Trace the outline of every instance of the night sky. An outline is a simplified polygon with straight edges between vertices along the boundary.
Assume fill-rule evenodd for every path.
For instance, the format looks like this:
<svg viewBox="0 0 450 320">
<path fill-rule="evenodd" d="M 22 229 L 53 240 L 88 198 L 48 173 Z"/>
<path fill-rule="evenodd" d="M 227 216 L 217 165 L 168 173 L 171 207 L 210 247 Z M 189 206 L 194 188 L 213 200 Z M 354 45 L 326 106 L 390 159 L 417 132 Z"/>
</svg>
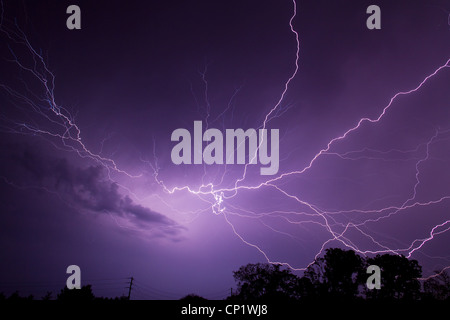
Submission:
<svg viewBox="0 0 450 320">
<path fill-rule="evenodd" d="M 208 298 L 224 298 L 235 285 L 232 272 L 247 263 L 280 262 L 300 274 L 325 248 L 336 247 L 355 250 L 361 254 L 396 253 L 419 260 L 425 277 L 450 265 L 450 67 L 450 1 L 283 0 L 171 1 L 2 1 L 0 53 L 0 292 L 42 295 L 47 291 L 57 292 L 65 286 L 67 265 L 80 265 L 82 286 L 92 282 L 95 295 L 118 296 L 127 293 L 127 276 L 136 279 L 135 299 L 176 299 L 193 292 Z M 280 166 L 277 175 L 260 175 L 260 165 L 239 165 L 174 165 L 171 159 L 172 131 L 183 127 L 192 133 L 195 120 L 218 130 L 260 128 L 279 129 Z M 81 30 L 68 30 L 66 8 L 73 3 L 81 7 Z M 374 3 L 381 8 L 381 30 L 368 30 L 366 8 Z"/>
</svg>

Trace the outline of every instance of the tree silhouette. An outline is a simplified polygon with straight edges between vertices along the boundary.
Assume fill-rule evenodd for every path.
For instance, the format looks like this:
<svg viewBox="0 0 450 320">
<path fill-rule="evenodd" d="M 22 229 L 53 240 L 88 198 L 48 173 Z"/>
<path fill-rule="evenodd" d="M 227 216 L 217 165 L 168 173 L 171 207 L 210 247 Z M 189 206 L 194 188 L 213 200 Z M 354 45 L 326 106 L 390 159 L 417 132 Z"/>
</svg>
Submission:
<svg viewBox="0 0 450 320">
<path fill-rule="evenodd" d="M 29 301 L 34 299 L 34 297 L 35 296 L 31 295 L 24 297 L 26 296 L 20 296 L 18 291 L 13 292 L 8 298 L 4 299 L 7 301 L 13 302 L 18 301 Z M 3 300 L 1 297 L 0 300 Z M 4 296 L 2 293 L 1 296 L 2 294 L 4 298 Z"/>
<path fill-rule="evenodd" d="M 359 287 L 364 284 L 365 278 L 364 260 L 352 250 L 343 250 L 338 248 L 326 249 L 325 257 L 317 258 L 313 264 L 309 266 L 305 272 L 305 278 L 310 280 L 312 292 L 304 292 L 304 294 L 316 297 L 335 299 L 352 299 L 357 297 L 359 292 Z M 304 280 L 303 285 L 309 285 Z"/>
<path fill-rule="evenodd" d="M 321 299 L 344 301 L 368 299 L 371 301 L 418 300 L 425 296 L 429 300 L 450 300 L 450 277 L 445 271 L 424 282 L 424 292 L 421 292 L 421 286 L 418 279 L 422 275 L 421 267 L 416 260 L 412 260 L 400 255 L 383 254 L 370 258 L 361 257 L 352 250 L 344 250 L 337 248 L 326 249 L 323 257 L 318 257 L 305 271 L 301 278 L 293 274 L 290 269 L 282 270 L 281 265 L 263 264 L 248 264 L 233 273 L 238 286 L 237 294 L 229 298 L 248 300 L 269 299 L 281 300 L 291 299 L 308 301 Z M 366 271 L 369 265 L 376 265 L 380 267 L 381 273 L 381 289 L 367 289 L 366 282 L 369 276 Z"/>
<path fill-rule="evenodd" d="M 83 286 L 79 289 L 69 289 L 65 286 L 57 296 L 57 300 L 60 301 L 84 301 L 82 302 L 88 301 L 92 301 L 96 298 L 95 297 L 92 291 L 91 285 L 85 285 L 87 286 Z"/>
<path fill-rule="evenodd" d="M 306 300 L 311 300 L 319 298 L 318 291 L 316 286 L 311 280 L 311 279 L 304 276 L 305 277 L 298 278 L 297 281 L 295 288 L 295 297 L 299 299 Z"/>
<path fill-rule="evenodd" d="M 435 270 L 436 276 L 426 280 L 423 285 L 424 291 L 424 295 L 426 299 L 446 300 L 450 301 L 450 275 L 446 271 L 440 272 Z"/>
<path fill-rule="evenodd" d="M 180 299 L 181 301 L 190 302 L 199 302 L 206 301 L 207 299 L 200 296 L 196 294 L 189 294 Z"/>
<path fill-rule="evenodd" d="M 419 280 L 416 279 L 421 277 L 422 273 L 421 267 L 416 260 L 410 260 L 403 256 L 397 255 L 383 254 L 385 255 L 378 255 L 373 258 L 367 259 L 367 264 L 380 266 L 381 272 L 381 290 L 366 290 L 366 296 L 369 298 L 373 298 L 393 300 L 403 299 L 404 300 L 419 299 L 421 286 Z"/>
<path fill-rule="evenodd" d="M 42 300 L 47 301 L 52 299 L 52 292 L 48 291 L 42 298 Z"/>
<path fill-rule="evenodd" d="M 239 270 L 234 272 L 234 277 L 237 282 L 238 287 L 237 298 L 245 300 L 253 300 L 268 299 L 272 300 L 291 299 L 296 298 L 297 293 L 295 289 L 297 285 L 298 279 L 290 270 L 280 270 L 281 265 L 265 264 L 258 263 L 256 264 L 247 264 L 246 266 L 242 266 Z"/>
</svg>

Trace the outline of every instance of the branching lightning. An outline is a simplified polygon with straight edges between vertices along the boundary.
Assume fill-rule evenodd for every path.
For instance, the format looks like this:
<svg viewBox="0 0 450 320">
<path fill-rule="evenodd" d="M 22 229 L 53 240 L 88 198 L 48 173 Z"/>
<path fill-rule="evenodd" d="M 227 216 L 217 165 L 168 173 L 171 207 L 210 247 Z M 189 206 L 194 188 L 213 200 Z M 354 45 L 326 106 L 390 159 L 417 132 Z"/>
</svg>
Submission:
<svg viewBox="0 0 450 320">
<path fill-rule="evenodd" d="M 207 177 L 205 168 L 199 188 L 188 185 L 167 186 L 160 174 L 156 152 L 153 150 L 154 162 L 140 159 L 151 168 L 151 174 L 156 182 L 165 193 L 171 195 L 184 192 L 206 203 L 207 207 L 196 210 L 195 215 L 207 210 L 223 218 L 237 238 L 247 245 L 257 250 L 267 262 L 281 264 L 295 270 L 304 270 L 307 266 L 297 266 L 285 261 L 274 261 L 262 246 L 251 242 L 240 232 L 231 218 L 250 219 L 260 220 L 263 226 L 283 237 L 298 240 L 289 232 L 282 231 L 266 222 L 268 218 L 283 222 L 295 227 L 313 225 L 326 231 L 329 236 L 322 244 L 316 255 L 317 258 L 327 246 L 334 241 L 363 255 L 387 253 L 401 254 L 410 257 L 421 250 L 432 240 L 450 230 L 450 220 L 446 220 L 433 226 L 424 236 L 397 247 L 387 246 L 380 235 L 370 229 L 371 225 L 387 221 L 397 215 L 406 214 L 411 209 L 429 207 L 443 203 L 448 204 L 450 200 L 450 194 L 424 200 L 417 200 L 418 188 L 421 182 L 421 166 L 432 157 L 430 147 L 437 142 L 450 139 L 446 135 L 449 131 L 438 129 L 427 141 L 410 150 L 374 150 L 368 148 L 341 153 L 331 150 L 335 144 L 357 134 L 365 124 L 375 126 L 384 119 L 400 97 L 414 94 L 422 89 L 430 80 L 450 67 L 450 58 L 425 76 L 413 88 L 396 93 L 380 111 L 376 117 L 362 117 L 351 127 L 335 137 L 331 137 L 324 147 L 317 147 L 318 152 L 310 159 L 306 166 L 297 170 L 281 173 L 277 176 L 255 184 L 247 182 L 248 164 L 243 167 L 242 175 L 231 183 L 232 187 L 222 186 L 228 171 L 225 165 L 219 183 L 203 182 Z M 344 161 L 415 161 L 415 182 L 411 189 L 410 196 L 397 204 L 373 209 L 327 210 L 314 203 L 310 203 L 283 187 L 282 183 L 289 178 L 297 179 L 313 167 L 319 159 L 336 157 Z M 125 175 L 129 178 L 138 179 L 146 175 L 128 172 L 120 167 L 113 159 L 92 151 L 83 141 L 82 129 L 76 124 L 74 116 L 65 108 L 56 102 L 55 89 L 55 76 L 48 67 L 43 56 L 35 50 L 24 33 L 17 24 L 10 28 L 6 23 L 2 5 L 0 29 L 14 44 L 24 47 L 32 62 L 27 65 L 10 47 L 11 61 L 23 72 L 28 74 L 39 86 L 39 92 L 33 91 L 25 82 L 22 90 L 14 88 L 4 83 L 0 83 L 0 87 L 14 100 L 27 108 L 16 106 L 31 116 L 37 116 L 37 121 L 22 122 L 1 116 L 1 130 L 12 133 L 41 136 L 48 139 L 56 147 L 65 151 L 75 152 L 79 157 L 89 159 L 101 165 L 109 172 L 115 172 Z M 269 191 L 297 204 L 301 210 L 281 210 L 262 212 L 252 211 L 234 204 L 232 200 L 241 192 L 257 192 L 261 190 Z M 297 16 L 297 1 L 292 0 L 293 11 L 288 24 L 296 44 L 293 71 L 287 79 L 278 100 L 264 117 L 261 127 L 265 128 L 272 119 L 284 115 L 280 110 L 291 83 L 299 71 L 300 49 L 300 37 L 294 26 L 294 21 Z M 233 110 L 232 102 L 243 86 L 236 89 L 226 109 L 215 118 L 211 119 L 211 105 L 208 98 L 207 68 L 200 73 L 204 86 L 205 119 L 206 125 L 217 120 L 228 111 Z M 370 250 L 350 240 L 349 232 L 355 232 L 379 249 Z M 172 206 L 161 198 L 158 198 L 168 206 Z M 448 263 L 450 259 L 442 258 Z M 396 158 L 392 155 L 401 155 Z"/>
</svg>

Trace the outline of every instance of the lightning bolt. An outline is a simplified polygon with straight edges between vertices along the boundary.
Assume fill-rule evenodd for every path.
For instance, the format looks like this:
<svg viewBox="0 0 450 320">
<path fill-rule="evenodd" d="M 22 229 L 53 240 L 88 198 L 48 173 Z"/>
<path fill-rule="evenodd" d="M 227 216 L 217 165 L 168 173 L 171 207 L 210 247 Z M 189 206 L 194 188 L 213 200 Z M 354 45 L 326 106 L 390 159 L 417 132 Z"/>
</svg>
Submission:
<svg viewBox="0 0 450 320">
<path fill-rule="evenodd" d="M 403 254 L 409 258 L 436 237 L 446 233 L 450 228 L 450 220 L 446 220 L 431 227 L 427 236 L 396 247 L 389 246 L 375 236 L 376 232 L 370 230 L 370 225 L 384 221 L 414 208 L 422 208 L 440 204 L 450 200 L 450 195 L 445 195 L 426 200 L 417 200 L 418 189 L 420 185 L 421 166 L 431 158 L 430 147 L 441 141 L 449 141 L 450 137 L 445 137 L 450 131 L 438 129 L 427 142 L 419 144 L 415 149 L 405 150 L 394 149 L 385 151 L 366 148 L 342 153 L 332 152 L 332 147 L 337 143 L 357 134 L 364 125 L 376 125 L 384 119 L 400 97 L 414 94 L 422 89 L 430 80 L 450 66 L 450 58 L 429 73 L 412 88 L 393 95 L 375 117 L 362 117 L 353 125 L 342 133 L 329 139 L 327 143 L 312 156 L 306 166 L 297 170 L 281 173 L 277 176 L 255 184 L 246 183 L 249 162 L 244 166 L 241 174 L 228 187 L 223 185 L 228 172 L 225 165 L 218 183 L 206 182 L 207 172 L 205 166 L 200 186 L 183 185 L 167 186 L 160 174 L 155 147 L 153 151 L 154 162 L 144 159 L 140 160 L 148 166 L 155 182 L 168 196 L 181 192 L 185 192 L 205 203 L 206 207 L 189 212 L 195 217 L 208 211 L 222 217 L 231 230 L 242 243 L 258 251 L 267 262 L 281 264 L 295 270 L 304 270 L 314 262 L 304 266 L 295 266 L 290 262 L 273 260 L 263 247 L 248 240 L 240 233 L 230 217 L 258 220 L 272 232 L 298 241 L 291 233 L 282 231 L 266 223 L 264 219 L 271 219 L 297 227 L 308 225 L 314 225 L 326 231 L 330 238 L 323 242 L 314 258 L 318 257 L 331 242 L 336 242 L 363 255 L 384 253 Z M 359 161 L 363 160 L 380 161 L 415 161 L 415 181 L 409 197 L 397 205 L 386 206 L 376 209 L 326 210 L 288 191 L 282 185 L 288 179 L 298 179 L 313 167 L 321 157 L 334 157 L 347 161 Z M 75 153 L 79 156 L 93 161 L 104 167 L 109 174 L 115 172 L 133 179 L 142 178 L 145 174 L 130 173 L 119 166 L 114 159 L 102 155 L 103 146 L 98 153 L 92 151 L 83 140 L 82 130 L 76 123 L 75 118 L 68 110 L 56 102 L 55 89 L 55 76 L 48 67 L 42 54 L 37 52 L 17 23 L 12 24 L 4 18 L 3 2 L 1 2 L 0 30 L 13 43 L 24 48 L 30 59 L 28 64 L 18 57 L 15 50 L 10 47 L 11 62 L 38 84 L 39 91 L 33 90 L 24 80 L 22 91 L 4 83 L 0 83 L 0 87 L 15 101 L 21 104 L 16 106 L 20 110 L 39 119 L 27 122 L 16 120 L 1 116 L 1 127 L 3 131 L 11 133 L 40 136 L 48 140 L 58 149 Z M 301 210 L 279 210 L 263 212 L 252 211 L 233 204 L 232 199 L 242 192 L 256 192 L 260 190 L 271 191 L 296 204 Z M 282 111 L 283 104 L 291 83 L 299 73 L 300 47 L 300 37 L 294 26 L 294 22 L 297 16 L 297 0 L 292 0 L 292 14 L 287 24 L 295 40 L 296 47 L 292 72 L 284 83 L 283 89 L 278 99 L 265 115 L 260 128 L 265 129 L 270 121 L 277 117 L 281 117 L 288 107 Z M 205 122 L 207 127 L 222 117 L 228 112 L 234 112 L 233 102 L 243 86 L 236 89 L 227 106 L 217 117 L 211 118 L 212 107 L 209 99 L 207 75 L 207 66 L 200 74 L 204 86 Z M 356 232 L 379 250 L 366 250 L 350 239 L 349 232 Z M 181 213 L 187 212 L 177 209 L 158 195 L 158 199 L 168 207 Z M 391 158 L 392 154 L 411 156 L 405 159 Z M 130 188 L 122 187 L 139 200 Z M 348 217 L 345 222 L 338 221 L 343 217 Z M 423 156 L 418 155 L 423 148 L 425 152 Z M 261 140 L 256 151 L 258 151 L 263 141 Z M 8 184 L 14 184 L 3 178 Z M 450 26 L 450 14 L 448 22 Z"/>
</svg>

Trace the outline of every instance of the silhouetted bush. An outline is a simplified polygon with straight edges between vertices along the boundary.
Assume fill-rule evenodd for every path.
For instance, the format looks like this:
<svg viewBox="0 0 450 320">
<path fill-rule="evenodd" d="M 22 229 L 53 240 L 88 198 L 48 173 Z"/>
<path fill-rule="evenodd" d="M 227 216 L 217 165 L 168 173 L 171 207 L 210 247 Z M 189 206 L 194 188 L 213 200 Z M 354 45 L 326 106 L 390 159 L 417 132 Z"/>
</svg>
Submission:
<svg viewBox="0 0 450 320">
<path fill-rule="evenodd" d="M 65 286 L 57 296 L 57 300 L 60 301 L 78 301 L 83 302 L 92 301 L 96 298 L 95 297 L 92 291 L 91 285 L 85 285 L 87 286 L 83 286 L 79 289 L 69 289 Z"/>
<path fill-rule="evenodd" d="M 192 294 L 189 294 L 180 299 L 180 301 L 191 302 L 197 302 L 206 301 L 207 299 L 196 294 L 190 293 Z"/>
</svg>

